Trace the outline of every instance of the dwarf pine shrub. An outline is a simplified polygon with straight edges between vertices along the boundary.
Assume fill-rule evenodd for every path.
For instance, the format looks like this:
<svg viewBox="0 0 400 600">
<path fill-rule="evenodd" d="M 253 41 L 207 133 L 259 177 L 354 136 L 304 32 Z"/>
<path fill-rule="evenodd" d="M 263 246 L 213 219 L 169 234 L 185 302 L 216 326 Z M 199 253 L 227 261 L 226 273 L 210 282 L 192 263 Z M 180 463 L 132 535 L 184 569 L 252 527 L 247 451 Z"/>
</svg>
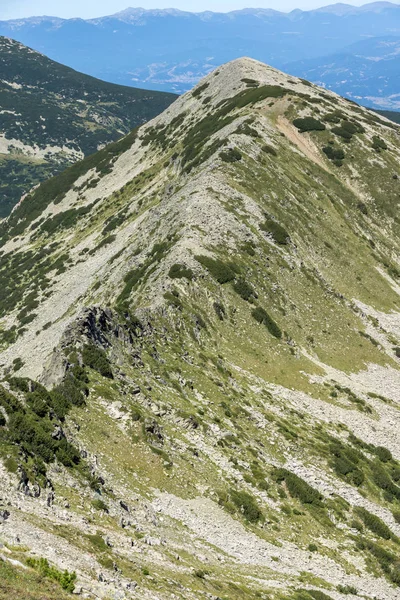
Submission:
<svg viewBox="0 0 400 600">
<path fill-rule="evenodd" d="M 216 279 L 220 284 L 224 284 L 234 280 L 235 278 L 235 273 L 231 266 L 225 263 L 219 259 L 214 259 L 207 256 L 198 255 L 194 257 L 198 262 L 208 270 L 214 279 Z"/>
<path fill-rule="evenodd" d="M 301 132 L 318 131 L 322 131 L 326 129 L 326 126 L 320 121 L 319 121 L 313 117 L 307 117 L 303 118 L 298 118 L 293 121 L 293 125 Z"/>
<path fill-rule="evenodd" d="M 255 320 L 261 324 L 264 324 L 272 335 L 278 339 L 282 339 L 282 332 L 277 324 L 268 314 L 262 307 L 257 307 L 252 311 L 252 315 Z"/>
<path fill-rule="evenodd" d="M 354 510 L 355 514 L 362 520 L 365 526 L 378 536 L 382 538 L 387 540 L 391 539 L 392 535 L 391 531 L 387 526 L 380 518 L 366 510 L 365 508 L 361 507 L 356 507 Z"/>
</svg>

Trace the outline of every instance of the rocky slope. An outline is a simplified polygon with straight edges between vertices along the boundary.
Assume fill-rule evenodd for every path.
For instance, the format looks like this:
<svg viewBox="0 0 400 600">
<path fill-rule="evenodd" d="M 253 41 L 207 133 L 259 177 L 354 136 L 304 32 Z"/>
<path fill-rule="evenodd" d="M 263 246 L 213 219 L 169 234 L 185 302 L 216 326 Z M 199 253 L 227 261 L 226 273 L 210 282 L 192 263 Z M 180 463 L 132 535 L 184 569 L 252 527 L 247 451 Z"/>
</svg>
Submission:
<svg viewBox="0 0 400 600">
<path fill-rule="evenodd" d="M 85 597 L 154 599 L 259 598 L 282 600 L 396 599 L 399 595 L 400 493 L 399 405 L 400 389 L 399 217 L 399 126 L 338 96 L 247 58 L 223 65 L 149 123 L 43 185 L 25 199 L 2 226 L 0 320 L 2 385 L 0 389 L 1 515 L 0 539 L 5 546 L 0 570 L 18 568 L 10 560 L 29 566 L 26 577 L 38 572 Z"/>
<path fill-rule="evenodd" d="M 17 42 L 3 37 L 0 42 L 0 218 L 8 215 L 19 199 L 35 185 L 80 159 L 95 152 L 105 145 L 125 135 L 134 127 L 147 121 L 164 110 L 176 97 L 171 94 L 152 92 L 110 84 L 82 74 L 55 62 Z"/>
</svg>

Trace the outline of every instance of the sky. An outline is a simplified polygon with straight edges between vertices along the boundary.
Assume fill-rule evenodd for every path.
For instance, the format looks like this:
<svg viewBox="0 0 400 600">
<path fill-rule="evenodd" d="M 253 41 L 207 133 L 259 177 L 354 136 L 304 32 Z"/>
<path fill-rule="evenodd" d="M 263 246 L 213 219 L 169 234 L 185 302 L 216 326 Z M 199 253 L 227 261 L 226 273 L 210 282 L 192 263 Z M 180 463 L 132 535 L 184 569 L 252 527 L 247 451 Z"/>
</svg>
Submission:
<svg viewBox="0 0 400 600">
<path fill-rule="evenodd" d="M 75 17 L 90 18 L 113 14 L 130 6 L 140 6 L 144 8 L 176 8 L 193 12 L 208 10 L 224 12 L 248 7 L 267 8 L 284 11 L 288 11 L 298 8 L 305 10 L 316 8 L 326 5 L 335 3 L 335 0 L 330 1 L 324 0 L 198 0 L 139 0 L 133 4 L 131 0 L 0 0 L 0 19 L 6 19 L 23 18 L 33 16 L 49 15 L 67 18 Z M 343 0 L 348 4 L 359 6 L 368 2 L 368 0 Z M 396 4 L 399 0 L 391 0 Z"/>
</svg>

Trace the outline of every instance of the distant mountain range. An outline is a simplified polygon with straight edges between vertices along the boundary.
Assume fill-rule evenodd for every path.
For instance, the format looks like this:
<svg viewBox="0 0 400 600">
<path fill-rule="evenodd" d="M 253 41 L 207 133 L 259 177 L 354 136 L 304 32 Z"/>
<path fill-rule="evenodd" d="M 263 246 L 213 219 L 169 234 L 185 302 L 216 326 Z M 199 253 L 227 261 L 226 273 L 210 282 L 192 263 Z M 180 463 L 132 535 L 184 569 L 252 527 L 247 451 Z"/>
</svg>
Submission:
<svg viewBox="0 0 400 600">
<path fill-rule="evenodd" d="M 23 195 L 35 185 L 85 156 L 92 154 L 105 145 L 121 137 L 137 126 L 157 115 L 175 99 L 175 95 L 110 84 L 77 72 L 53 61 L 23 45 L 7 38 L 0 38 L 0 217 L 6 216 Z"/>
<path fill-rule="evenodd" d="M 400 89 L 399 84 L 400 62 L 400 36 L 389 36 L 385 37 L 374 38 L 355 43 L 339 53 L 323 57 L 300 61 L 287 65 L 288 71 L 296 75 L 310 80 L 343 95 L 370 106 L 385 108 L 400 109 Z"/>
<path fill-rule="evenodd" d="M 360 7 L 338 4 L 311 11 L 296 10 L 289 13 L 259 9 L 249 9 L 224 13 L 193 13 L 174 10 L 146 10 L 139 8 L 131 8 L 111 16 L 90 20 L 43 17 L 0 22 L 0 34 L 15 38 L 56 60 L 78 70 L 114 83 L 182 93 L 191 88 L 198 80 L 220 64 L 242 56 L 249 56 L 294 73 L 311 73 L 312 79 L 343 94 L 372 106 L 396 108 L 397 79 L 395 74 L 399 72 L 399 55 L 381 57 L 380 40 L 389 38 L 400 39 L 400 5 L 388 2 L 377 2 Z M 377 78 L 376 71 L 383 68 L 383 82 Z"/>
</svg>

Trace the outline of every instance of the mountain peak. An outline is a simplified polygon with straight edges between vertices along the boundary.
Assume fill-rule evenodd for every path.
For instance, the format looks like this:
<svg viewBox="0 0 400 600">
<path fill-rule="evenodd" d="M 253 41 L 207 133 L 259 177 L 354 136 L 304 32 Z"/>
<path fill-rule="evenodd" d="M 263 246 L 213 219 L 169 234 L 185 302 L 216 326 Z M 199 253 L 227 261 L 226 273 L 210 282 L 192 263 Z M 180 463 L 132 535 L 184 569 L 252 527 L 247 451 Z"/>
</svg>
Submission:
<svg viewBox="0 0 400 600">
<path fill-rule="evenodd" d="M 204 600 L 208 598 L 299 600 L 363 598 L 398 600 L 400 580 L 398 565 L 400 453 L 399 438 L 400 336 L 400 222 L 398 218 L 400 147 L 398 126 L 343 98 L 249 58 L 239 58 L 216 69 L 160 115 L 31 192 L 0 227 L 0 366 L 3 376 L 0 397 L 1 540 L 7 545 L 8 572 L 32 552 L 24 578 L 33 576 L 35 566 L 72 588 L 100 598 Z M 43 579 L 36 577 L 34 591 Z"/>
</svg>

